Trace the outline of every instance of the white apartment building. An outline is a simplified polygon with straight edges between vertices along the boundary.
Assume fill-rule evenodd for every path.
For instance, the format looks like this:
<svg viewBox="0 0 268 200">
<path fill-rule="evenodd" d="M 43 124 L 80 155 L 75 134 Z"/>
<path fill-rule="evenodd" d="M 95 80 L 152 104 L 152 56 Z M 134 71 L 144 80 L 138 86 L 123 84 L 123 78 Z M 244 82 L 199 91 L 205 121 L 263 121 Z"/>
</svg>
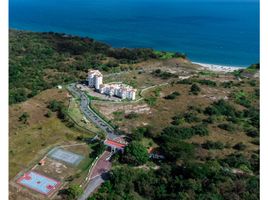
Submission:
<svg viewBox="0 0 268 200">
<path fill-rule="evenodd" d="M 136 96 L 136 92 L 137 90 L 132 88 L 132 87 L 122 84 L 102 84 L 100 87 L 100 93 L 105 94 L 111 96 L 115 96 L 119 97 L 123 99 L 135 100 Z"/>
<path fill-rule="evenodd" d="M 93 87 L 98 90 L 100 89 L 100 86 L 103 82 L 103 76 L 99 70 L 89 70 L 87 80 L 88 81 L 88 85 L 89 87 Z"/>
<path fill-rule="evenodd" d="M 99 91 L 100 93 L 105 94 L 111 96 L 115 96 L 119 97 L 123 99 L 135 100 L 136 96 L 136 91 L 138 90 L 131 88 L 133 87 L 123 84 L 104 84 L 102 83 L 103 79 L 103 75 L 101 74 L 99 70 L 89 70 L 87 79 L 89 88 L 90 87 L 93 87 Z"/>
</svg>

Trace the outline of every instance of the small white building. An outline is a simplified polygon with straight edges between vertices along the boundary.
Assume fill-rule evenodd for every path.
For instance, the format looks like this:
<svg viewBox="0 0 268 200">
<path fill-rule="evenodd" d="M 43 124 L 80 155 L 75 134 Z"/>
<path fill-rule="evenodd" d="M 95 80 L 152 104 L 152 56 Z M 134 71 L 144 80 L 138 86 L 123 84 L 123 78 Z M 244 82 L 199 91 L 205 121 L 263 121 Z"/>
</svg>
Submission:
<svg viewBox="0 0 268 200">
<path fill-rule="evenodd" d="M 111 96 L 115 96 L 119 97 L 123 99 L 135 100 L 136 96 L 136 92 L 137 90 L 132 88 L 131 86 L 123 84 L 103 84 L 103 76 L 99 70 L 89 70 L 87 79 L 89 88 L 90 87 L 92 87 L 99 91 L 100 93 L 105 94 Z"/>
</svg>

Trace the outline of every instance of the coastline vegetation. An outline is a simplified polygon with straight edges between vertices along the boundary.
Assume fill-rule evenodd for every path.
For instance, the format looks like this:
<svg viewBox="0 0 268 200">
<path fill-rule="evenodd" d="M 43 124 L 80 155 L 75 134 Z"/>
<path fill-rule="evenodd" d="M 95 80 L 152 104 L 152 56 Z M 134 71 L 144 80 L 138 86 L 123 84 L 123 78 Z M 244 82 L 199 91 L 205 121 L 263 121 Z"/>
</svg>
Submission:
<svg viewBox="0 0 268 200">
<path fill-rule="evenodd" d="M 89 68 L 97 69 L 105 71 L 111 71 L 115 69 L 121 71 L 121 65 L 128 64 L 133 64 L 150 59 L 168 59 L 172 54 L 172 57 L 180 57 L 185 58 L 184 54 L 178 53 L 158 52 L 148 48 L 137 48 L 133 49 L 125 48 L 113 48 L 106 44 L 94 40 L 90 38 L 74 36 L 51 32 L 38 33 L 21 31 L 14 30 L 10 30 L 9 53 L 9 104 L 22 102 L 36 95 L 46 89 L 52 88 L 58 85 L 70 83 L 84 79 Z"/>
</svg>

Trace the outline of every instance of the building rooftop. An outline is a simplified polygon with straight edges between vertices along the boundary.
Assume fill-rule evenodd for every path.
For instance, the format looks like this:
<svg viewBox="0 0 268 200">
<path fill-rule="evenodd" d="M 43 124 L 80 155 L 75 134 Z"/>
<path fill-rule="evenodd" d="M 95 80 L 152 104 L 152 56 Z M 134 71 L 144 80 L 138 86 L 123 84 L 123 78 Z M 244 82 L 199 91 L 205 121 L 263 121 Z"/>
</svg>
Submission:
<svg viewBox="0 0 268 200">
<path fill-rule="evenodd" d="M 116 141 L 108 139 L 107 138 L 104 142 L 105 145 L 111 146 L 117 148 L 123 148 L 127 145 L 126 144 L 122 144 Z"/>
<path fill-rule="evenodd" d="M 93 70 L 89 69 L 88 71 L 88 75 L 92 75 L 93 74 L 97 76 L 103 76 L 101 72 L 98 70 Z"/>
</svg>

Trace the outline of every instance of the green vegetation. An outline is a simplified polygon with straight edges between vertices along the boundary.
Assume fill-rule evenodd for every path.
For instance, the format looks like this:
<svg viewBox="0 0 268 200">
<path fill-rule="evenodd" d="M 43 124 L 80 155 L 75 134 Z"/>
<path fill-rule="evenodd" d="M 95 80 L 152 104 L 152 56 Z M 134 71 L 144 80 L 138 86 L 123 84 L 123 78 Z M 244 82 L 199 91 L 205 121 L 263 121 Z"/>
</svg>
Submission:
<svg viewBox="0 0 268 200">
<path fill-rule="evenodd" d="M 235 129 L 235 128 L 232 124 L 228 123 L 221 123 L 223 124 L 219 124 L 218 127 L 229 132 L 233 132 Z"/>
<path fill-rule="evenodd" d="M 83 189 L 78 185 L 73 184 L 75 185 L 70 185 L 68 189 L 66 191 L 67 199 L 72 200 L 76 199 L 83 194 Z"/>
<path fill-rule="evenodd" d="M 245 150 L 246 146 L 246 145 L 241 142 L 240 142 L 233 146 L 234 149 L 238 150 L 242 151 L 240 150 Z"/>
<path fill-rule="evenodd" d="M 185 59 L 186 57 L 186 55 L 185 54 L 176 52 L 177 53 L 170 52 L 158 51 L 154 51 L 154 53 L 158 58 L 163 59 L 177 58 L 181 58 Z"/>
<path fill-rule="evenodd" d="M 157 98 L 153 96 L 149 96 L 151 97 L 148 97 L 144 99 L 146 103 L 150 106 L 155 106 L 157 101 Z"/>
<path fill-rule="evenodd" d="M 162 69 L 157 69 L 153 71 L 152 74 L 157 77 L 159 77 L 163 79 L 176 78 L 179 76 L 175 74 L 168 72 L 160 70 Z"/>
<path fill-rule="evenodd" d="M 258 70 L 259 66 L 254 66 L 250 69 L 239 72 L 239 77 L 246 76 L 250 79 L 237 80 L 230 74 L 226 74 L 227 79 L 218 75 L 214 72 L 203 71 L 193 78 L 178 81 L 177 83 L 186 85 L 171 84 L 172 88 L 166 87 L 162 89 L 166 97 L 160 98 L 160 86 L 143 99 L 152 107 L 149 117 L 144 114 L 140 115 L 133 112 L 125 114 L 124 108 L 118 106 L 119 110 L 113 112 L 114 120 L 126 123 L 126 127 L 134 121 L 136 126 L 148 124 L 144 127 L 131 126 L 129 137 L 131 141 L 123 153 L 115 156 L 113 160 L 116 164 L 109 173 L 110 179 L 104 183 L 90 199 L 108 199 L 112 200 L 139 199 L 159 200 L 166 199 L 201 199 L 221 200 L 238 199 L 259 200 L 259 154 L 258 150 L 259 140 L 259 108 L 258 101 L 259 97 L 258 82 L 249 77 Z M 88 67 L 109 72 L 116 72 L 133 68 L 132 64 L 149 59 L 168 59 L 175 56 L 169 53 L 156 52 L 151 49 L 116 49 L 90 39 L 52 33 L 28 33 L 11 31 L 10 80 L 10 104 L 23 101 L 37 94 L 42 90 L 81 79 L 85 77 Z M 10 150 L 11 179 L 21 170 L 21 166 L 28 166 L 37 152 L 52 144 L 76 140 L 88 142 L 89 136 L 65 127 L 55 116 L 56 113 L 63 122 L 68 121 L 69 112 L 66 111 L 67 102 L 49 99 L 44 102 L 48 104 L 49 111 L 44 107 L 41 120 L 47 121 L 41 125 L 30 127 L 32 117 L 23 116 L 20 122 L 29 121 L 29 126 L 22 125 L 18 120 L 23 111 L 16 115 L 15 122 L 26 128 L 22 131 L 13 131 Z M 102 153 L 105 147 L 101 141 L 89 145 L 91 150 L 87 161 L 79 166 L 81 172 L 68 179 L 73 184 L 65 191 L 66 199 L 77 199 L 81 192 L 76 182 L 79 176 L 83 177 L 94 158 Z M 207 98 L 197 98 L 188 93 L 190 86 L 192 94 L 198 94 L 202 89 L 202 94 L 207 95 L 206 88 L 211 87 L 217 87 L 214 94 L 221 96 L 223 91 L 232 94 L 232 98 L 212 102 Z M 177 75 L 156 68 L 152 75 L 148 75 L 152 81 L 165 82 L 160 79 L 171 79 L 175 83 Z M 135 71 L 127 81 L 131 84 L 139 84 L 141 75 L 145 77 L 146 73 L 140 74 Z M 149 158 L 147 151 L 148 147 L 154 147 L 155 152 L 163 155 L 164 159 Z M 182 101 L 168 101 L 164 99 L 177 99 Z M 236 134 L 226 134 L 222 129 Z M 179 94 L 172 91 L 179 91 L 182 95 L 178 98 Z M 221 83 L 223 79 L 231 81 Z M 94 111 L 100 114 L 98 110 L 93 107 Z M 240 137 L 245 140 L 241 143 Z"/>
<path fill-rule="evenodd" d="M 180 93 L 178 92 L 174 92 L 164 97 L 166 99 L 170 100 L 174 99 L 178 96 L 180 96 Z"/>
<path fill-rule="evenodd" d="M 140 165 L 145 164 L 148 160 L 148 154 L 146 149 L 143 145 L 136 141 L 132 141 L 125 149 L 125 150 L 124 154 L 122 158 L 123 161 L 128 163 L 131 164 L 136 165 Z"/>
<path fill-rule="evenodd" d="M 24 101 L 36 95 L 46 89 L 80 80 L 85 78 L 88 68 L 92 68 L 107 71 L 115 69 L 121 70 L 120 64 L 130 64 L 135 63 L 149 59 L 155 59 L 163 57 L 158 55 L 151 49 L 140 49 L 142 48 L 133 49 L 121 48 L 115 49 L 106 44 L 94 40 L 86 37 L 85 38 L 50 32 L 48 33 L 38 33 L 10 30 L 10 34 L 9 47 L 10 51 L 9 64 L 9 103 L 12 104 Z M 105 61 L 108 57 L 115 59 L 112 61 Z M 175 54 L 177 58 L 180 54 Z"/>
<path fill-rule="evenodd" d="M 90 156 L 91 158 L 95 158 L 101 154 L 103 153 L 106 148 L 102 141 L 97 141 L 99 142 L 95 142 L 91 147 L 93 151 L 94 152 L 91 152 Z"/>
<path fill-rule="evenodd" d="M 193 111 L 188 111 L 190 112 L 186 112 L 183 114 L 178 114 L 171 118 L 174 120 L 171 123 L 171 124 L 176 125 L 181 125 L 185 123 L 185 122 L 189 123 L 196 122 L 200 122 L 201 120 L 198 116 L 198 114 L 197 113 Z"/>
<path fill-rule="evenodd" d="M 202 144 L 202 148 L 207 149 L 222 149 L 226 146 L 221 142 L 217 141 L 218 142 L 208 141 L 207 142 Z"/>
<path fill-rule="evenodd" d="M 189 85 L 194 83 L 198 83 L 202 85 L 206 85 L 212 87 L 216 87 L 217 85 L 217 83 L 213 81 L 205 79 L 185 79 L 177 81 L 177 84 L 189 84 Z"/>
<path fill-rule="evenodd" d="M 209 134 L 208 130 L 206 126 L 207 125 L 202 124 L 198 124 L 191 127 L 184 127 L 170 126 L 163 129 L 161 138 L 163 141 L 169 139 L 175 138 L 180 139 L 188 139 L 195 135 L 197 135 L 204 136 Z"/>
<path fill-rule="evenodd" d="M 26 124 L 29 117 L 30 117 L 28 113 L 26 112 L 25 112 L 19 117 L 19 121 L 24 122 L 22 123 Z"/>
<path fill-rule="evenodd" d="M 150 135 L 150 128 L 148 127 L 140 127 L 136 128 L 133 132 L 132 135 L 131 134 L 133 140 L 140 141 L 145 137 L 143 136 L 145 136 L 149 137 Z"/>
<path fill-rule="evenodd" d="M 131 111 L 133 112 L 128 113 L 130 114 L 125 115 L 125 118 L 128 119 L 134 119 L 138 118 L 139 115 L 135 112 Z"/>
<path fill-rule="evenodd" d="M 258 62 L 257 64 L 253 64 L 248 67 L 244 69 L 240 69 L 233 72 L 233 75 L 236 77 L 242 78 L 247 77 L 251 77 L 260 69 L 260 65 Z"/>
<path fill-rule="evenodd" d="M 201 90 L 200 88 L 197 84 L 193 84 L 191 87 L 190 92 L 191 94 L 198 95 Z"/>
<path fill-rule="evenodd" d="M 233 97 L 235 100 L 235 102 L 245 107 L 250 107 L 251 105 L 251 101 L 248 95 L 249 94 L 247 94 L 243 91 L 242 90 L 234 93 L 233 92 Z"/>
<path fill-rule="evenodd" d="M 64 120 L 62 121 L 66 120 L 67 114 L 67 110 L 65 106 L 64 107 L 63 103 L 55 100 L 53 100 L 49 102 L 48 108 L 53 112 L 57 112 L 57 117 L 58 115 L 59 119 Z"/>
</svg>

